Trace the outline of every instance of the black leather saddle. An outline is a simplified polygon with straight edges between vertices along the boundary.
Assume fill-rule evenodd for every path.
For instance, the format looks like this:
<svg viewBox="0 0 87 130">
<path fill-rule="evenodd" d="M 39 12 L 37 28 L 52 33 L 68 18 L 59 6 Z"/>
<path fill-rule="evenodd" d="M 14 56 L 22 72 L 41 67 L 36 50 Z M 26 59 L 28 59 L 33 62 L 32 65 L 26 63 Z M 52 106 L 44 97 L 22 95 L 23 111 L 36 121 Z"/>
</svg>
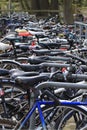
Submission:
<svg viewBox="0 0 87 130">
<path fill-rule="evenodd" d="M 49 79 L 49 76 L 43 75 L 39 75 L 37 76 L 33 76 L 29 77 L 23 76 L 19 76 L 15 78 L 15 82 L 19 88 L 24 89 L 22 90 L 27 90 L 33 87 L 36 87 L 34 86 L 41 82 L 46 81 Z"/>
</svg>

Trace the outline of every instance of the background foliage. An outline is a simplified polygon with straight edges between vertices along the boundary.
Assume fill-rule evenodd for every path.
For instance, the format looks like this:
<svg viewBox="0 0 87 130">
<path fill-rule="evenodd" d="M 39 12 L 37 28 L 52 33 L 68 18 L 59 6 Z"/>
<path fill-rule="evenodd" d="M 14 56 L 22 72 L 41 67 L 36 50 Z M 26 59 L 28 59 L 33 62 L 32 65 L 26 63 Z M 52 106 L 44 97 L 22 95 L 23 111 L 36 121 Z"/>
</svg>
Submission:
<svg viewBox="0 0 87 130">
<path fill-rule="evenodd" d="M 59 15 L 60 19 L 63 18 L 64 22 L 68 24 L 73 23 L 73 14 L 77 13 L 78 10 L 81 10 L 82 13 L 84 13 L 84 15 L 87 15 L 86 11 L 87 7 L 86 9 L 87 4 L 87 0 L 0 0 L 0 8 L 2 13 L 5 12 L 7 12 L 7 9 L 9 12 L 9 5 L 12 12 L 13 11 L 22 11 L 29 12 L 31 14 L 35 14 L 37 16 L 48 16 L 49 14 L 51 15 L 55 15 L 55 14 Z M 9 4 L 10 1 L 10 6 Z"/>
</svg>

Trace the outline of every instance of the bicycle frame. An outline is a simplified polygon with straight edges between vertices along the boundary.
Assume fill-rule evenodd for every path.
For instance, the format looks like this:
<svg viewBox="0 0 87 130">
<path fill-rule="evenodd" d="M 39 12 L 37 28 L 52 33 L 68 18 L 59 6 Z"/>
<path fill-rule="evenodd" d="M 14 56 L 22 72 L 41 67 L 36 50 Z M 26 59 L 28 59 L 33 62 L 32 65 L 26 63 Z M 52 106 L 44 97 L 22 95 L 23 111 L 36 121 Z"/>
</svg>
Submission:
<svg viewBox="0 0 87 130">
<path fill-rule="evenodd" d="M 28 118 L 29 120 L 31 116 L 36 109 L 37 108 L 39 113 L 40 119 L 42 126 L 43 129 L 46 130 L 46 126 L 43 114 L 41 109 L 41 105 L 55 105 L 55 102 L 53 101 L 35 101 L 37 102 L 33 105 L 33 109 L 32 107 L 31 109 L 28 113 L 24 120 L 22 121 L 20 125 L 19 130 L 21 130 L 21 129 L 25 124 L 28 120 Z M 87 105 L 87 102 L 81 102 L 73 101 L 75 102 L 67 101 L 60 101 L 60 105 L 63 106 L 61 105 L 66 106 L 79 105 Z"/>
<path fill-rule="evenodd" d="M 21 130 L 21 129 L 27 121 L 31 116 L 36 109 L 37 107 L 39 114 L 41 123 L 44 130 L 46 130 L 46 127 L 44 117 L 41 109 L 41 105 L 54 105 L 56 103 L 52 101 L 36 101 L 36 103 L 32 106 L 34 107 L 30 109 L 32 110 L 30 110 L 25 118 L 20 125 L 19 130 Z"/>
</svg>

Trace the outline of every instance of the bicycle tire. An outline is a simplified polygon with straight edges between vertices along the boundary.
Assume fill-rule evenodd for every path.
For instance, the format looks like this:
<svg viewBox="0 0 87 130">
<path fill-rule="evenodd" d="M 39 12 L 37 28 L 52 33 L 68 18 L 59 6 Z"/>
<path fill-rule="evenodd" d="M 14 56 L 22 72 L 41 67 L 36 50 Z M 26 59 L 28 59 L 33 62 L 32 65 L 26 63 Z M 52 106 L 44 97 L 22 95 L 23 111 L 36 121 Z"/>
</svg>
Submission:
<svg viewBox="0 0 87 130">
<path fill-rule="evenodd" d="M 86 130 L 87 128 L 87 124 L 86 126 L 87 122 L 87 108 L 83 106 L 67 106 L 67 108 L 66 106 L 62 106 L 62 109 L 64 107 L 64 111 L 62 112 L 60 117 L 58 117 L 56 121 L 55 130 Z M 65 109 L 66 107 L 67 109 Z"/>
<path fill-rule="evenodd" d="M 21 68 L 15 64 L 13 63 L 2 63 L 0 64 L 0 68 L 1 68 L 9 70 L 13 69 L 17 69 L 21 70 Z"/>
</svg>

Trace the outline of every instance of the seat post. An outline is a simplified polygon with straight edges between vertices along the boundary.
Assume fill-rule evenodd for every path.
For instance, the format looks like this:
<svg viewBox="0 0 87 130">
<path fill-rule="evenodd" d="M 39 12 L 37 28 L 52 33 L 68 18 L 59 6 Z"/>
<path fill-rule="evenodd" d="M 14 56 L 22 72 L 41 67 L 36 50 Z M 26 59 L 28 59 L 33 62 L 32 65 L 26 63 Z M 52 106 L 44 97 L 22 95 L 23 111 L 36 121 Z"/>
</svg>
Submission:
<svg viewBox="0 0 87 130">
<path fill-rule="evenodd" d="M 17 56 L 15 44 L 13 39 L 10 40 L 10 41 L 13 47 L 14 55 L 16 59 L 17 57 Z"/>
<path fill-rule="evenodd" d="M 35 120 L 36 112 L 34 111 L 30 118 L 30 121 L 29 130 L 35 130 Z M 35 92 L 31 89 L 30 90 L 30 107 L 29 105 L 30 109 L 32 109 L 35 102 L 35 98 L 36 100 L 35 96 Z"/>
</svg>

